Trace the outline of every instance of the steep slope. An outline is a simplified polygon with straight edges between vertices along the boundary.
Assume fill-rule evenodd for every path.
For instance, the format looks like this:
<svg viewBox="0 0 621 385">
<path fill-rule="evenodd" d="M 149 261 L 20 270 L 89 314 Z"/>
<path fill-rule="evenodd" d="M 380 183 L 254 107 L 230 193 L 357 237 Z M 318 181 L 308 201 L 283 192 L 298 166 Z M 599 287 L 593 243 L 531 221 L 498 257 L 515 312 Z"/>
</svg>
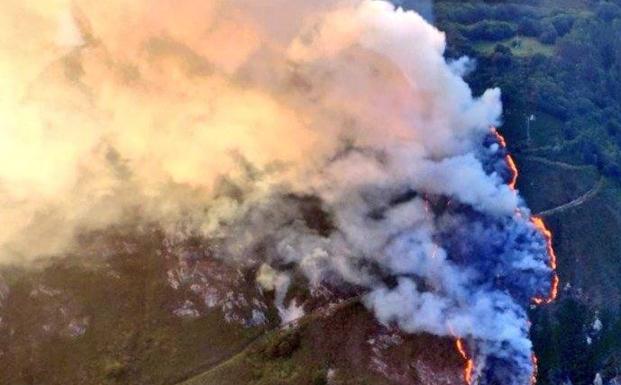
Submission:
<svg viewBox="0 0 621 385">
<path fill-rule="evenodd" d="M 70 256 L 40 265 L 37 269 L 4 268 L 0 314 L 0 383 L 17 385 L 26 384 L 174 384 L 188 380 L 183 384 L 322 384 L 329 376 L 334 384 L 461 384 L 463 361 L 455 351 L 453 341 L 430 336 L 407 336 L 378 324 L 356 298 L 345 300 L 350 294 L 317 298 L 292 290 L 309 312 L 301 319 L 282 328 L 270 293 L 263 293 L 256 284 L 254 271 L 242 272 L 208 256 L 208 247 L 197 238 L 179 242 L 166 237 L 156 228 L 126 226 L 83 235 L 79 258 Z"/>
<path fill-rule="evenodd" d="M 469 85 L 480 91 L 492 85 L 502 87 L 506 121 L 501 129 L 521 171 L 517 186 L 535 212 L 543 213 L 554 234 L 554 245 L 558 255 L 561 289 L 559 302 L 531 312 L 533 338 L 539 361 L 539 384 L 571 383 L 575 385 L 591 385 L 598 373 L 605 384 L 620 373 L 621 335 L 621 304 L 620 300 L 621 244 L 618 234 L 621 227 L 621 188 L 619 184 L 619 130 L 621 106 L 619 102 L 620 70 L 618 36 L 621 14 L 618 1 L 561 1 L 553 0 L 488 2 L 439 0 L 435 2 L 435 23 L 448 32 L 449 50 L 452 56 L 468 55 L 477 59 L 477 69 L 469 78 Z"/>
</svg>

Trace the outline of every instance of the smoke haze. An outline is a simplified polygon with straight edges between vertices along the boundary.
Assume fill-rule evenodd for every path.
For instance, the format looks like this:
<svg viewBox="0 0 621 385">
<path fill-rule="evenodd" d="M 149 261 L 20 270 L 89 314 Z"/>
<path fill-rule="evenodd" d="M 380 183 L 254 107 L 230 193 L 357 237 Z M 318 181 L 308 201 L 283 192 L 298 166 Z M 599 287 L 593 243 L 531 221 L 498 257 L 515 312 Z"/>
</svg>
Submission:
<svg viewBox="0 0 621 385">
<path fill-rule="evenodd" d="M 260 284 L 278 290 L 279 309 L 285 311 L 284 296 L 292 275 L 302 272 L 312 287 L 323 283 L 355 285 L 365 290 L 365 303 L 383 323 L 396 324 L 405 331 L 466 338 L 477 361 L 477 381 L 482 384 L 527 384 L 533 369 L 525 308 L 532 297 L 549 291 L 546 241 L 529 220 L 529 211 L 509 185 L 503 150 L 489 130 L 500 123 L 502 108 L 498 88 L 475 97 L 461 76 L 473 67 L 467 58 L 449 64 L 444 58 L 445 36 L 414 11 L 405 11 L 381 0 L 272 0 L 174 0 L 47 0 L 29 4 L 16 0 L 4 0 L 0 14 L 0 172 L 0 262 L 21 263 L 75 249 L 74 236 L 81 231 L 104 228 L 137 216 L 173 232 L 181 221 L 212 242 L 219 258 L 261 267 Z"/>
</svg>

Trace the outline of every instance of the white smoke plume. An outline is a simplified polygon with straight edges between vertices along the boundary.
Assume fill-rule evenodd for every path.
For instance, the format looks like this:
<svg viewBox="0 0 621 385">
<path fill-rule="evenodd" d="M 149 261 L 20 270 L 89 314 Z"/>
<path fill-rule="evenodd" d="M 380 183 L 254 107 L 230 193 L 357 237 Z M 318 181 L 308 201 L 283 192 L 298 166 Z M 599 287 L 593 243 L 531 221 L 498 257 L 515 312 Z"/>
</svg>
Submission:
<svg viewBox="0 0 621 385">
<path fill-rule="evenodd" d="M 490 141 L 490 128 L 501 122 L 500 90 L 493 89 L 476 98 L 462 78 L 468 61 L 446 63 L 444 35 L 413 11 L 405 11 L 385 1 L 365 0 L 147 0 L 42 0 L 28 4 L 19 0 L 4 0 L 0 14 L 0 240 L 0 262 L 19 263 L 69 250 L 78 231 L 102 228 L 137 216 L 171 229 L 182 220 L 213 243 L 217 256 L 246 265 L 271 266 L 274 276 L 286 277 L 302 271 L 311 286 L 324 283 L 353 285 L 366 290 L 365 303 L 384 323 L 395 323 L 407 332 L 462 337 L 472 343 L 480 384 L 526 385 L 532 371 L 525 307 L 532 296 L 546 292 L 549 275 L 545 241 L 528 220 L 529 213 L 518 196 L 506 183 L 502 149 Z"/>
</svg>

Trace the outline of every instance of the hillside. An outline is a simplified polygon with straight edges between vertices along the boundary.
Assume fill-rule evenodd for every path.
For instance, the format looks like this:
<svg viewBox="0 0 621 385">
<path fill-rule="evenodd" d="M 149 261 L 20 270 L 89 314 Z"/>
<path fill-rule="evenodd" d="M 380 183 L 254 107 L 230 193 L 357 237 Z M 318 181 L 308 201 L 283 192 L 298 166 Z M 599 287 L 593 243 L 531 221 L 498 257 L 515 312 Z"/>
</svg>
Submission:
<svg viewBox="0 0 621 385">
<path fill-rule="evenodd" d="M 396 5 L 417 10 L 445 36 L 415 14 L 405 15 L 383 2 L 327 14 L 324 25 L 311 24 L 292 38 L 296 17 L 314 19 L 323 2 L 282 6 L 284 18 L 273 3 L 217 2 L 224 7 L 215 13 L 208 2 L 160 3 L 156 13 L 147 0 L 134 7 L 102 7 L 112 13 L 136 11 L 143 25 L 97 19 L 97 2 L 84 1 L 86 12 L 72 6 L 60 32 L 75 39 L 61 49 L 46 41 L 45 6 L 38 7 L 14 36 L 37 36 L 21 44 L 0 35 L 0 49 L 16 46 L 11 72 L 0 65 L 0 81 L 21 73 L 21 56 L 44 66 L 24 66 L 27 87 L 22 98 L 0 106 L 28 129 L 10 132 L 25 151 L 2 147 L 18 166 L 0 175 L 0 200 L 6 203 L 4 223 L 21 222 L 20 210 L 33 215 L 28 225 L 11 227 L 0 262 L 0 385 L 462 385 L 474 376 L 486 385 L 523 384 L 535 370 L 539 385 L 615 385 L 621 382 L 621 0 L 393 0 Z M 558 261 L 556 273 L 545 230 L 530 215 L 540 217 L 551 230 Z M 556 301 L 536 307 L 533 303 L 554 290 L 555 273 L 561 280 Z M 515 187 L 507 150 L 519 169 Z M 31 54 L 30 46 L 49 54 L 54 60 Z M 14 0 L 15 15 L 27 14 Z M 420 41 L 403 40 L 419 32 Z"/>
<path fill-rule="evenodd" d="M 616 37 L 621 35 L 621 3 L 613 1 L 568 1 L 537 0 L 524 2 L 437 1 L 435 9 L 437 25 L 448 32 L 450 54 L 456 57 L 465 54 L 477 59 L 477 69 L 468 81 L 476 90 L 498 85 L 502 88 L 506 122 L 501 128 L 520 169 L 518 187 L 535 213 L 541 213 L 554 232 L 554 245 L 559 256 L 559 272 L 562 290 L 558 302 L 549 306 L 532 310 L 533 336 L 539 360 L 539 384 L 556 384 L 570 380 L 572 384 L 592 384 L 597 372 L 606 381 L 618 375 L 620 369 L 621 339 L 621 239 L 618 235 L 621 224 L 621 191 L 619 174 L 621 143 L 619 129 L 621 122 L 621 45 Z"/>
<path fill-rule="evenodd" d="M 61 385 L 72 384 L 219 385 L 250 384 L 311 385 L 330 384 L 379 384 L 446 385 L 461 384 L 463 360 L 454 349 L 454 341 L 430 336 L 408 336 L 397 330 L 381 326 L 352 293 L 342 293 L 340 297 L 326 298 L 327 293 L 290 292 L 311 311 L 299 320 L 282 327 L 273 304 L 273 293 L 263 293 L 255 284 L 255 272 L 232 269 L 224 263 L 201 255 L 209 248 L 197 240 L 178 242 L 165 237 L 158 229 L 127 226 L 85 236 L 83 240 L 82 258 L 69 257 L 42 265 L 36 270 L 5 269 L 0 338 L 0 383 Z M 84 256 L 88 256 L 88 265 L 84 266 Z"/>
</svg>

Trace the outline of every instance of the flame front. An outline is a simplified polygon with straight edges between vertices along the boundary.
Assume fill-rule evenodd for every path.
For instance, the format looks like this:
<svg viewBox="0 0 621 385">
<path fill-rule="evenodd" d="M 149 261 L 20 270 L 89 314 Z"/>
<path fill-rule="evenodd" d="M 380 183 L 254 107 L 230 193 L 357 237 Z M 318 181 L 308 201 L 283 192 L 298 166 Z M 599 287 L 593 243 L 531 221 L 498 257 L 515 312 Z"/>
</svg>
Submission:
<svg viewBox="0 0 621 385">
<path fill-rule="evenodd" d="M 511 172 L 511 179 L 508 184 L 509 186 L 512 190 L 516 190 L 517 179 L 519 175 L 518 169 L 514 160 L 513 159 L 511 155 L 507 155 L 505 158 L 506 163 Z"/>
<path fill-rule="evenodd" d="M 536 355 L 534 353 L 532 356 L 533 371 L 531 375 L 530 381 L 530 385 L 535 385 L 537 381 L 538 369 L 538 359 Z"/>
<path fill-rule="evenodd" d="M 552 270 L 552 274 L 550 291 L 547 297 L 536 297 L 532 299 L 533 303 L 537 305 L 549 304 L 557 298 L 560 280 L 556 271 L 557 267 L 557 257 L 553 245 L 553 237 L 552 233 L 541 217 L 536 216 L 532 216 L 530 220 L 538 232 L 544 236 L 546 243 L 546 248 L 549 259 L 549 266 Z M 511 172 L 512 176 L 508 184 L 512 190 L 516 190 L 517 179 L 519 175 L 519 171 L 515 162 L 511 155 L 507 154 L 505 158 L 506 165 Z M 538 372 L 538 360 L 535 354 L 532 354 L 532 361 L 533 369 L 530 381 L 531 385 L 536 384 Z M 496 128 L 492 128 L 492 132 L 495 136 L 498 143 L 503 149 L 507 147 L 507 143 L 504 137 L 498 132 Z M 458 340 L 457 345 L 461 355 L 467 358 L 461 340 Z M 469 359 L 466 369 L 466 373 L 471 373 L 471 363 Z"/>
<path fill-rule="evenodd" d="M 502 148 L 506 148 L 507 147 L 507 143 L 504 137 L 499 133 L 495 127 L 492 127 L 492 131 L 496 138 L 498 142 L 498 143 Z"/>
<path fill-rule="evenodd" d="M 509 153 L 505 157 L 505 162 L 511 173 L 511 178 L 508 184 L 512 190 L 516 190 L 517 180 L 519 175 L 519 171 L 515 162 L 513 158 Z M 506 149 L 507 147 L 507 142 L 505 138 L 499 133 L 495 127 L 492 127 L 491 130 L 501 148 Z"/>
<path fill-rule="evenodd" d="M 460 337 L 456 341 L 456 348 L 459 353 L 466 362 L 466 365 L 464 369 L 464 379 L 467 385 L 473 384 L 472 383 L 474 368 L 474 362 L 472 358 L 470 358 L 466 349 L 464 341 Z"/>
<path fill-rule="evenodd" d="M 538 305 L 543 304 L 548 304 L 552 302 L 558 297 L 559 278 L 556 272 L 557 266 L 557 257 L 552 244 L 552 234 L 545 224 L 542 218 L 536 216 L 532 216 L 531 220 L 537 230 L 544 236 L 546 241 L 550 267 L 553 271 L 550 293 L 547 298 L 537 297 L 533 299 L 534 303 Z"/>
</svg>

